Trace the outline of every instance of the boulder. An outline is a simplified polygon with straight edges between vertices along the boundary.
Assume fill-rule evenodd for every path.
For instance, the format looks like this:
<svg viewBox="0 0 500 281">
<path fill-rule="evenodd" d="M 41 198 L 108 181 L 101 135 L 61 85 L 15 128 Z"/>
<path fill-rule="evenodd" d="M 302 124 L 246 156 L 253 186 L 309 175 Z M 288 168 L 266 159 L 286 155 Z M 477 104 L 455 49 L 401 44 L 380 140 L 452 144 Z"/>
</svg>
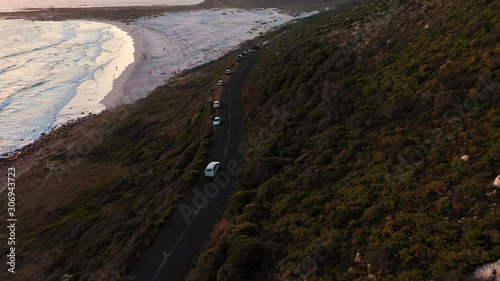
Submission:
<svg viewBox="0 0 500 281">
<path fill-rule="evenodd" d="M 497 187 L 500 187 L 500 175 L 498 175 L 493 182 L 493 185 Z"/>
<path fill-rule="evenodd" d="M 356 258 L 355 256 L 354 260 L 356 263 L 361 263 L 362 259 L 361 254 L 359 252 L 356 254 Z"/>
</svg>

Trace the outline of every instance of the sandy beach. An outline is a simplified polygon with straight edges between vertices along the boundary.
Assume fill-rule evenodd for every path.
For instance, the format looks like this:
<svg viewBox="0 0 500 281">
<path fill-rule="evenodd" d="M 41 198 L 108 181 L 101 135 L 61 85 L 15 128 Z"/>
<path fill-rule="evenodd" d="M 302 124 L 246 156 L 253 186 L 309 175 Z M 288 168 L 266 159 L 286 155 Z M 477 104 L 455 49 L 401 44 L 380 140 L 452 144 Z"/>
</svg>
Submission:
<svg viewBox="0 0 500 281">
<path fill-rule="evenodd" d="M 184 70 L 193 68 L 216 59 L 236 48 L 244 41 L 255 37 L 296 18 L 282 13 L 275 9 L 258 9 L 252 10 L 230 9 L 214 9 L 183 12 L 168 13 L 158 17 L 144 18 L 128 23 L 109 21 L 104 22 L 116 26 L 126 32 L 134 39 L 134 60 L 114 82 L 113 89 L 101 102 L 108 108 L 133 102 L 146 96 L 157 87 L 168 82 L 168 80 Z M 307 16 L 313 13 L 306 13 L 301 16 Z"/>
<path fill-rule="evenodd" d="M 155 49 L 152 43 L 160 39 L 149 31 L 138 32 L 136 25 L 128 25 L 121 22 L 113 22 L 107 21 L 106 23 L 113 25 L 124 31 L 133 38 L 134 52 L 134 60 L 114 82 L 112 89 L 101 102 L 108 108 L 133 102 L 144 97 L 158 86 L 165 82 L 167 78 L 160 80 L 155 72 L 150 75 L 149 70 L 150 62 L 147 58 L 147 54 L 153 53 Z"/>
</svg>

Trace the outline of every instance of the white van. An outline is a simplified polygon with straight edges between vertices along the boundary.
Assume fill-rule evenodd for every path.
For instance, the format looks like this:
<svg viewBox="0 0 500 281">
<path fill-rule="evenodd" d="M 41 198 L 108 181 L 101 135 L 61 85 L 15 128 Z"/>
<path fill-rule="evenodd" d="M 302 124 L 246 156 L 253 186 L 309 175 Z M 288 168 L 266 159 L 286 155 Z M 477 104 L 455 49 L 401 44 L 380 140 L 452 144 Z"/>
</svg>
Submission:
<svg viewBox="0 0 500 281">
<path fill-rule="evenodd" d="M 215 162 L 210 162 L 207 166 L 205 170 L 205 177 L 215 177 L 220 168 L 220 162 L 213 161 Z"/>
</svg>

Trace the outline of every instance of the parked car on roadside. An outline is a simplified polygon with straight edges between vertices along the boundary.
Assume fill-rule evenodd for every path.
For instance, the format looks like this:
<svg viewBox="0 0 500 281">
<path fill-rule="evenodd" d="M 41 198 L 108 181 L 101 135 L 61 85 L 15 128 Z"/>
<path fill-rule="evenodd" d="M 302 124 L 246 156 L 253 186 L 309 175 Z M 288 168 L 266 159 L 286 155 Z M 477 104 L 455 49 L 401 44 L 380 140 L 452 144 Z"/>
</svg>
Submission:
<svg viewBox="0 0 500 281">
<path fill-rule="evenodd" d="M 215 117 L 212 124 L 214 125 L 212 126 L 220 126 L 221 122 L 221 117 L 217 116 L 218 117 Z"/>
<path fill-rule="evenodd" d="M 226 71 L 226 75 L 230 75 L 232 73 L 231 70 L 232 69 L 227 69 Z"/>
<path fill-rule="evenodd" d="M 214 101 L 213 103 L 213 107 L 214 109 L 219 108 L 220 108 L 221 104 L 220 105 L 220 101 Z"/>
<path fill-rule="evenodd" d="M 223 86 L 223 80 L 219 80 L 218 82 L 218 86 Z"/>
</svg>

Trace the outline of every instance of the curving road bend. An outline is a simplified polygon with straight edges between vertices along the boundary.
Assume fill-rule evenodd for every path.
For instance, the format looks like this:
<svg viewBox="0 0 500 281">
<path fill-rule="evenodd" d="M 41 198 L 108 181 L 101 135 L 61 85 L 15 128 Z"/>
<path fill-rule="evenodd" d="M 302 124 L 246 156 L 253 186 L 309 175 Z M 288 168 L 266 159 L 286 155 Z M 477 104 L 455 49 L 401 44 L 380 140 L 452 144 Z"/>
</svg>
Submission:
<svg viewBox="0 0 500 281">
<path fill-rule="evenodd" d="M 192 262 L 208 238 L 225 204 L 241 164 L 242 154 L 240 150 L 244 134 L 244 126 L 241 96 L 245 80 L 261 53 L 257 51 L 246 56 L 223 87 L 221 98 L 221 106 L 218 110 L 218 116 L 222 117 L 221 126 L 216 128 L 213 145 L 209 150 L 207 162 L 220 161 L 222 168 L 215 179 L 204 178 L 204 170 L 198 179 L 194 182 L 192 190 L 176 207 L 165 226 L 159 232 L 139 261 L 124 280 L 133 281 L 182 281 L 190 268 Z"/>
</svg>

